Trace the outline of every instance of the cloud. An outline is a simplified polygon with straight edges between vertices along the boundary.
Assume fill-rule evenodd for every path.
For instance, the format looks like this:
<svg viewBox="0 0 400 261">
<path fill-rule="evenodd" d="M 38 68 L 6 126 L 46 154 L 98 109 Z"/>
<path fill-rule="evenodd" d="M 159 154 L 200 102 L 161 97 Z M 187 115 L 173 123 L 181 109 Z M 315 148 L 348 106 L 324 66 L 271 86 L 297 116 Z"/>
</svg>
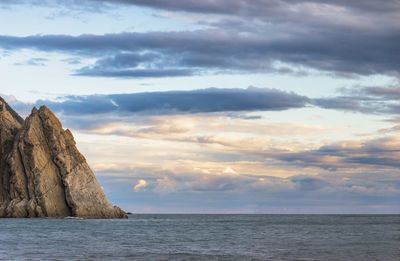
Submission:
<svg viewBox="0 0 400 261">
<path fill-rule="evenodd" d="M 388 0 L 381 4 L 372 0 L 351 2 L 343 0 L 337 0 L 333 1 L 325 0 L 282 0 L 278 1 L 270 0 L 231 0 L 203 1 L 189 0 L 184 2 L 177 0 L 168 1 L 158 0 L 118 0 L 114 1 L 102 0 L 92 0 L 96 2 L 117 2 L 127 4 L 138 5 L 168 10 L 179 11 L 202 13 L 241 15 L 247 15 L 251 16 L 258 15 L 263 16 L 268 13 L 289 9 L 289 7 L 297 7 L 308 4 L 322 7 L 325 5 L 330 6 L 334 6 L 349 9 L 349 8 L 367 12 L 374 12 L 378 13 L 387 12 L 392 12 L 400 10 L 400 4 L 395 0 Z"/>
<path fill-rule="evenodd" d="M 137 192 L 138 192 L 145 189 L 148 185 L 147 181 L 143 179 L 139 179 L 137 183 L 134 187 L 134 191 Z"/>
<path fill-rule="evenodd" d="M 94 5 L 109 4 L 108 6 L 121 4 L 126 5 L 142 6 L 147 7 L 165 10 L 176 11 L 191 12 L 205 14 L 219 14 L 239 16 L 265 16 L 284 12 L 293 13 L 306 7 L 315 9 L 330 8 L 344 9 L 370 13 L 390 13 L 400 10 L 400 6 L 397 0 L 390 0 L 380 3 L 373 0 L 356 1 L 336 0 L 332 1 L 326 0 L 207 0 L 203 1 L 189 0 L 186 1 L 174 0 L 165 1 L 161 0 L 89 0 L 82 3 L 82 1 L 70 0 L 58 1 L 44 0 L 40 1 L 36 0 L 3 0 L 1 4 L 5 5 L 10 4 L 14 5 L 21 4 L 29 4 L 53 6 L 57 5 L 80 5 L 84 7 Z"/>
<path fill-rule="evenodd" d="M 388 136 L 390 137 L 378 138 L 365 141 L 341 142 L 334 143 L 330 145 L 320 147 L 319 149 L 297 152 L 288 152 L 269 154 L 272 157 L 279 160 L 303 167 L 312 166 L 332 171 L 336 171 L 346 169 L 350 169 L 367 168 L 371 167 L 377 169 L 389 168 L 390 169 L 400 169 L 400 164 L 398 160 L 400 153 L 400 140 L 395 136 Z"/>
<path fill-rule="evenodd" d="M 340 89 L 340 95 L 335 97 L 317 98 L 312 101 L 313 104 L 319 107 L 323 108 L 357 112 L 375 114 L 400 114 L 400 86 L 395 85 L 393 86 L 371 86 L 346 89 Z"/>
<path fill-rule="evenodd" d="M 217 173 L 204 173 L 196 171 L 188 172 L 177 172 L 156 169 L 136 169 L 127 169 L 126 172 L 131 174 L 119 177 L 103 175 L 98 180 L 107 187 L 111 181 L 114 188 L 122 188 L 110 193 L 110 198 L 117 198 L 122 202 L 138 202 L 132 210 L 138 209 L 141 202 L 148 207 L 159 210 L 164 206 L 168 205 L 168 209 L 173 209 L 178 212 L 187 212 L 205 210 L 213 212 L 266 213 L 366 213 L 385 211 L 395 213 L 399 211 L 397 202 L 400 195 L 399 173 L 380 172 L 348 173 L 344 172 L 333 175 L 298 175 L 287 178 L 280 178 L 263 175 L 247 175 L 242 173 L 233 175 Z M 124 189 L 125 185 L 136 179 L 146 179 L 147 183 L 146 191 L 135 193 L 128 189 Z M 119 169 L 119 175 L 126 173 L 123 169 Z M 374 208 L 379 205 L 379 209 Z"/>
<path fill-rule="evenodd" d="M 154 114 L 206 113 L 221 112 L 244 111 L 278 111 L 296 108 L 302 108 L 306 106 L 309 98 L 290 92 L 281 91 L 276 89 L 271 89 L 250 87 L 246 89 L 226 89 L 212 88 L 188 91 L 176 91 L 154 92 L 126 94 L 99 95 L 77 96 L 69 96 L 61 97 L 59 101 L 40 100 L 35 103 L 39 105 L 45 104 L 57 112 L 63 112 L 69 115 L 96 114 L 104 113 L 137 114 Z"/>
<path fill-rule="evenodd" d="M 13 65 L 16 65 L 21 66 L 19 65 L 26 66 L 45 66 L 46 64 L 49 60 L 45 58 L 32 58 L 25 61 L 16 63 Z"/>
<path fill-rule="evenodd" d="M 54 6 L 76 6 L 112 9 L 119 4 L 149 7 L 155 9 L 196 13 L 192 18 L 202 25 L 203 30 L 132 33 L 128 32 L 101 35 L 85 34 L 76 36 L 66 35 L 34 35 L 22 37 L 5 35 L 0 36 L 0 47 L 9 50 L 29 49 L 67 53 L 80 58 L 98 59 L 94 63 L 77 69 L 71 74 L 81 76 L 122 78 L 169 77 L 224 73 L 289 73 L 303 76 L 310 68 L 343 76 L 380 74 L 399 75 L 400 60 L 396 54 L 400 53 L 400 27 L 397 22 L 400 18 L 400 3 L 395 0 L 388 0 L 383 3 L 371 0 L 366 1 L 288 0 L 233 0 L 203 1 L 120 0 L 116 1 L 101 0 L 77 1 L 27 1 L 2 1 L 2 5 L 27 3 Z M 206 17 L 199 21 L 197 14 L 202 14 Z"/>
<path fill-rule="evenodd" d="M 131 78 L 136 77 L 159 77 L 241 73 L 289 73 L 297 75 L 304 75 L 310 69 L 341 75 L 362 75 L 383 74 L 398 75 L 400 66 L 398 57 L 392 54 L 400 53 L 400 48 L 396 43 L 400 41 L 400 28 L 393 28 L 393 21 L 381 21 L 382 27 L 353 28 L 347 24 L 341 25 L 334 24 L 338 20 L 332 18 L 325 22 L 325 14 L 313 16 L 313 21 L 308 21 L 305 15 L 299 17 L 305 21 L 291 21 L 289 15 L 277 21 L 227 20 L 216 22 L 201 30 L 193 31 L 146 32 L 142 33 L 126 32 L 100 35 L 88 34 L 75 36 L 67 35 L 34 35 L 22 37 L 4 35 L 0 36 L 0 47 L 9 51 L 25 49 L 30 49 L 48 52 L 61 52 L 75 57 L 97 59 L 94 63 L 77 69 L 71 74 L 85 76 Z"/>
<path fill-rule="evenodd" d="M 154 78 L 161 77 L 190 76 L 196 74 L 194 70 L 181 68 L 175 68 L 171 66 L 171 68 L 165 68 L 167 65 L 167 57 L 159 57 L 159 54 L 155 53 L 146 53 L 142 54 L 128 53 L 118 54 L 114 56 L 98 60 L 94 65 L 87 66 L 80 69 L 75 72 L 73 75 L 102 77 L 123 78 L 141 78 L 150 77 Z"/>
<path fill-rule="evenodd" d="M 167 161 L 171 159 L 194 159 L 208 161 L 238 163 L 221 169 L 220 173 L 231 174 L 243 172 L 250 172 L 267 173 L 283 177 L 304 171 L 309 174 L 324 171 L 331 173 L 338 173 L 344 171 L 352 171 L 357 172 L 387 170 L 397 172 L 400 168 L 398 158 L 400 154 L 400 141 L 395 134 L 378 138 L 361 139 L 357 135 L 355 140 L 335 140 L 328 142 L 326 138 L 336 131 L 343 132 L 343 130 L 321 129 L 318 124 L 304 128 L 293 123 L 277 122 L 272 123 L 267 120 L 255 120 L 249 124 L 247 120 L 232 120 L 222 114 L 203 114 L 191 115 L 140 116 L 133 118 L 118 117 L 113 121 L 106 121 L 96 126 L 91 126 L 85 120 L 75 128 L 85 133 L 117 137 L 122 140 L 126 141 L 125 137 L 130 137 L 130 142 L 139 142 L 154 144 L 155 148 L 149 154 L 153 160 L 154 153 L 159 153 L 160 160 L 165 157 Z M 188 166 L 204 165 L 196 161 L 181 163 Z M 307 185 L 306 181 L 298 180 L 298 186 Z M 177 152 L 172 157 L 171 146 Z M 164 166 L 168 163 L 163 161 Z"/>
<path fill-rule="evenodd" d="M 170 77 L 186 76 L 190 76 L 196 74 L 192 70 L 182 69 L 138 69 L 118 70 L 112 68 L 108 69 L 99 69 L 95 67 L 85 67 L 79 70 L 72 75 L 85 76 L 99 77 L 122 78 L 145 78 L 149 77 L 153 78 Z"/>
<path fill-rule="evenodd" d="M 328 183 L 319 178 L 312 177 L 308 176 L 299 175 L 299 176 L 292 177 L 291 180 L 300 190 L 309 191 L 321 189 L 329 185 Z"/>
<path fill-rule="evenodd" d="M 92 129 L 104 124 L 85 117 L 94 114 L 103 114 L 108 123 L 117 122 L 135 115 L 151 115 L 209 113 L 222 113 L 226 116 L 237 119 L 258 120 L 263 118 L 258 115 L 252 115 L 248 113 L 267 111 L 280 111 L 304 108 L 311 106 L 315 106 L 320 108 L 347 111 L 357 113 L 388 115 L 395 115 L 400 114 L 400 87 L 395 86 L 371 87 L 354 87 L 350 89 L 341 89 L 338 96 L 315 98 L 310 98 L 291 92 L 282 91 L 277 89 L 250 87 L 244 89 L 212 88 L 183 91 L 146 92 L 138 93 L 115 94 L 101 95 L 73 95 L 61 96 L 53 100 L 39 100 L 33 103 L 25 103 L 10 97 L 10 104 L 23 115 L 27 115 L 33 106 L 47 105 L 57 113 L 62 113 L 66 120 L 74 118 L 75 127 L 83 124 Z M 276 128 L 273 126 L 269 126 L 271 131 Z"/>
</svg>

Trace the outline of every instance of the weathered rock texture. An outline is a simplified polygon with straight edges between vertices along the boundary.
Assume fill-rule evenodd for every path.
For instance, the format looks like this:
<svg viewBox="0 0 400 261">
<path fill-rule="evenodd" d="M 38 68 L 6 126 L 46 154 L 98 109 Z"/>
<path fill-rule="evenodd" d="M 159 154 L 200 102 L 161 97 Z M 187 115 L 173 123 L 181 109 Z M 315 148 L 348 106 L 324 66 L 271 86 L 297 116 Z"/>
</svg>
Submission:
<svg viewBox="0 0 400 261">
<path fill-rule="evenodd" d="M 0 217 L 65 217 L 69 216 L 89 218 L 125 218 L 126 214 L 121 209 L 110 204 L 85 159 L 77 149 L 71 131 L 63 129 L 61 124 L 54 114 L 45 106 L 38 110 L 34 108 L 31 114 L 25 121 L 6 104 L 4 100 L 0 98 L 0 207 Z"/>
</svg>

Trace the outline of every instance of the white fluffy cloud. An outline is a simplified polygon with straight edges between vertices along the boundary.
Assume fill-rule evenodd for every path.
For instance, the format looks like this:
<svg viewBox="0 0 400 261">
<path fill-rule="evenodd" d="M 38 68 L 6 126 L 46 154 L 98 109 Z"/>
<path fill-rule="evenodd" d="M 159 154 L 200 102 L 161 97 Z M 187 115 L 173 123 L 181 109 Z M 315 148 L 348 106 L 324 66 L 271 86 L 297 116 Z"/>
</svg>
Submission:
<svg viewBox="0 0 400 261">
<path fill-rule="evenodd" d="M 145 189 L 148 185 L 147 181 L 143 179 L 139 179 L 137 183 L 134 187 L 134 191 L 137 192 L 138 192 Z"/>
</svg>

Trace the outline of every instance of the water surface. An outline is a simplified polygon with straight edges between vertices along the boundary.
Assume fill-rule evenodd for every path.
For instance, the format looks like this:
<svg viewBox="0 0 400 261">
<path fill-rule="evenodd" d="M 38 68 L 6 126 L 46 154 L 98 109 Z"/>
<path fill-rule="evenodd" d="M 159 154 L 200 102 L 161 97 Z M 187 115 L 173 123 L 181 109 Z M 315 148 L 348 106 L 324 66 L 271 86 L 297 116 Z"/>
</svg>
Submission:
<svg viewBox="0 0 400 261">
<path fill-rule="evenodd" d="M 79 220 L 57 219 L 0 219 L 0 260 L 7 260 L 159 260 L 310 260 L 332 261 L 345 260 L 367 261 L 371 260 L 394 261 L 400 260 L 400 215 L 233 215 L 131 215 L 128 220 Z"/>
</svg>

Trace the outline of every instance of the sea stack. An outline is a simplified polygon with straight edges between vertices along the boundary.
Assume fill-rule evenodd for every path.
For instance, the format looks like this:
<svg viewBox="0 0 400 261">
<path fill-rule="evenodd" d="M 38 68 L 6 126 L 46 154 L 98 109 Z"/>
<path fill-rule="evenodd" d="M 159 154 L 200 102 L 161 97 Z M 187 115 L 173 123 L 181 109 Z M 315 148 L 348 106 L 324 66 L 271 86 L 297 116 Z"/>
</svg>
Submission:
<svg viewBox="0 0 400 261">
<path fill-rule="evenodd" d="M 87 218 L 127 218 L 126 213 L 119 208 L 110 204 L 96 178 L 82 154 L 78 150 L 72 134 L 69 130 L 64 130 L 60 122 L 54 114 L 45 105 L 39 109 L 33 108 L 32 113 L 25 121 L 0 97 L 0 217 L 26 218 L 31 217 L 50 217 L 59 218 L 69 216 Z"/>
</svg>

